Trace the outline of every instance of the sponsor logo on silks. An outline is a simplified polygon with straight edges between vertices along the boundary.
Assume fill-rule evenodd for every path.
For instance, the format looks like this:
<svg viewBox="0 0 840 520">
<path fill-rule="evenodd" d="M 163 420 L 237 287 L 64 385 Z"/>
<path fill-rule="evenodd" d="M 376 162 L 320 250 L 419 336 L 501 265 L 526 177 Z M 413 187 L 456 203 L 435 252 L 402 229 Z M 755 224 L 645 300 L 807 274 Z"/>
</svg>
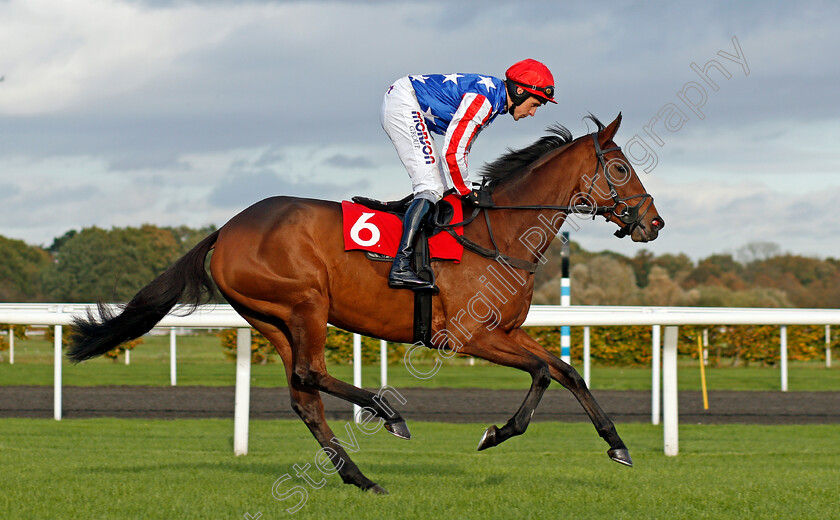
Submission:
<svg viewBox="0 0 840 520">
<path fill-rule="evenodd" d="M 425 164 L 434 164 L 436 161 L 431 139 L 426 128 L 422 113 L 416 111 L 412 113 L 412 117 L 415 124 L 415 129 L 421 151 L 424 154 Z"/>
</svg>

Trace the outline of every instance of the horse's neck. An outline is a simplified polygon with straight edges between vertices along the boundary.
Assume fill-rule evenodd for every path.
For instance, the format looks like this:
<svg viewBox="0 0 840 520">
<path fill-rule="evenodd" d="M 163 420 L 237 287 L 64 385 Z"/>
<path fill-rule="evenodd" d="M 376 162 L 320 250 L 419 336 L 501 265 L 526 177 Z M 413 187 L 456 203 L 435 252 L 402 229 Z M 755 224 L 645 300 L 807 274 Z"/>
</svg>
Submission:
<svg viewBox="0 0 840 520">
<path fill-rule="evenodd" d="M 565 150 L 517 177 L 499 185 L 494 194 L 495 205 L 516 206 L 569 206 L 580 185 L 580 179 L 586 166 L 581 148 Z M 504 227 L 504 240 L 513 256 L 535 260 L 541 257 L 566 219 L 566 212 L 557 209 L 545 210 L 499 210 L 496 220 Z"/>
</svg>

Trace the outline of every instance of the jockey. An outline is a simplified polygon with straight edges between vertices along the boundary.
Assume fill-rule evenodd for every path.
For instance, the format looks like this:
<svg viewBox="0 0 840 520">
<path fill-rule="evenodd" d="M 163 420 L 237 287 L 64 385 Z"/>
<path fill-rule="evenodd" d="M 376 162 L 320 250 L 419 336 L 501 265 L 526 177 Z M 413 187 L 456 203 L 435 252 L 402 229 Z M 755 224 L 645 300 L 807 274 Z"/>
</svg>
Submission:
<svg viewBox="0 0 840 520">
<path fill-rule="evenodd" d="M 527 59 L 515 63 L 506 71 L 505 80 L 477 74 L 438 74 L 405 76 L 394 82 L 385 93 L 381 111 L 381 121 L 412 181 L 413 199 L 406 212 L 401 240 L 389 277 L 389 286 L 393 288 L 427 289 L 433 286 L 418 276 L 409 266 L 419 228 L 444 193 L 448 180 L 468 203 L 478 204 L 478 192 L 472 189 L 467 168 L 467 157 L 476 136 L 500 114 L 508 111 L 515 120 L 534 115 L 538 107 L 548 102 L 554 103 L 554 79 L 548 68 L 537 60 Z M 444 136 L 441 154 L 436 149 L 431 133 Z"/>
</svg>

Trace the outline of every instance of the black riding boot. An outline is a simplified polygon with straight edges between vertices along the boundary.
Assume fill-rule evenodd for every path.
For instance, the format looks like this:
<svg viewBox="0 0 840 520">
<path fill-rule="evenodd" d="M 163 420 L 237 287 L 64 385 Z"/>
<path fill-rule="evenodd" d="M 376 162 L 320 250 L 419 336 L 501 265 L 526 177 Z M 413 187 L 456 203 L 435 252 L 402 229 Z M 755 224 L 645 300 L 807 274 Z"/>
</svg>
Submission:
<svg viewBox="0 0 840 520">
<path fill-rule="evenodd" d="M 409 206 L 405 214 L 402 238 L 389 275 L 389 288 L 408 288 L 412 289 L 425 288 L 432 288 L 431 282 L 421 279 L 411 268 L 410 263 L 414 251 L 414 247 L 420 228 L 435 205 L 427 199 L 419 199 L 415 198 Z"/>
</svg>

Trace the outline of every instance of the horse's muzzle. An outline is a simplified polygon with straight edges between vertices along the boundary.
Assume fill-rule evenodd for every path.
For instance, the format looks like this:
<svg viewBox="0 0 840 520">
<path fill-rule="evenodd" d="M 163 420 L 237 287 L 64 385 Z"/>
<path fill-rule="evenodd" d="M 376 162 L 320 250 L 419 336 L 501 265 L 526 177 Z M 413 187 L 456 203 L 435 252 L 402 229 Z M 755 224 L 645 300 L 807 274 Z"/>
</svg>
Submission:
<svg viewBox="0 0 840 520">
<path fill-rule="evenodd" d="M 654 217 L 651 221 L 651 226 L 653 230 L 657 231 L 657 232 L 663 228 L 665 224 L 664 219 L 660 218 L 662 217 L 656 216 L 658 217 Z"/>
<path fill-rule="evenodd" d="M 636 228 L 631 235 L 631 239 L 635 242 L 649 242 L 655 240 L 658 236 L 659 231 L 664 227 L 664 219 L 657 215 L 651 219 L 648 223 L 640 223 Z"/>
</svg>

